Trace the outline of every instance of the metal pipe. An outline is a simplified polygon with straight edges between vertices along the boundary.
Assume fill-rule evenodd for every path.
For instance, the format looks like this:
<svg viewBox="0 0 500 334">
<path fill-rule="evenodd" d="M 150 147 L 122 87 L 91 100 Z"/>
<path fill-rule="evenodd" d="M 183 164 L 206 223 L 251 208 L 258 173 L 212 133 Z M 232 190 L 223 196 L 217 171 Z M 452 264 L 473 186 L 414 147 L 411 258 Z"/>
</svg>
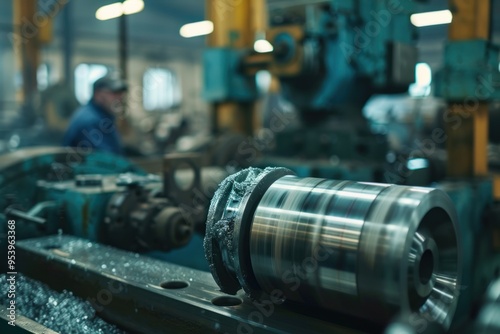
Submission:
<svg viewBox="0 0 500 334">
<path fill-rule="evenodd" d="M 447 168 L 448 177 L 486 177 L 488 173 L 488 151 L 489 103 L 481 100 L 471 111 L 465 102 L 470 96 L 464 96 L 460 101 L 448 100 L 448 112 L 450 117 L 458 117 L 462 123 L 459 127 L 452 126 L 447 122 L 446 127 L 448 163 Z M 449 27 L 449 42 L 459 42 L 479 39 L 489 41 L 491 37 L 491 22 L 492 4 L 491 0 L 449 0 L 449 5 L 453 10 L 453 20 Z M 470 116 L 464 117 L 464 111 L 469 112 Z"/>
<path fill-rule="evenodd" d="M 450 327 L 457 301 L 461 275 L 461 268 L 458 249 L 457 218 L 452 202 L 444 192 L 434 189 L 380 184 L 295 177 L 285 168 L 263 170 L 249 169 L 228 178 L 222 183 L 212 201 L 207 221 L 205 250 L 214 278 L 224 292 L 234 293 L 241 288 L 255 298 L 264 299 L 278 292 L 291 301 L 349 314 L 379 322 L 387 322 L 399 312 L 415 312 L 446 327 Z"/>
<path fill-rule="evenodd" d="M 8 217 L 13 217 L 21 219 L 27 222 L 30 222 L 35 223 L 39 225 L 45 225 L 47 221 L 43 218 L 35 216 L 33 216 L 28 213 L 15 209 L 14 209 L 9 208 L 5 210 L 5 215 Z"/>
<path fill-rule="evenodd" d="M 65 82 L 69 87 L 73 87 L 73 67 L 72 65 L 74 49 L 73 16 L 73 3 L 69 1 L 63 11 L 63 24 L 64 28 L 62 33 L 63 43 L 63 66 L 64 78 Z"/>
<path fill-rule="evenodd" d="M 123 80 L 127 80 L 128 76 L 128 39 L 127 15 L 121 15 L 119 18 L 119 65 L 121 76 Z"/>
</svg>

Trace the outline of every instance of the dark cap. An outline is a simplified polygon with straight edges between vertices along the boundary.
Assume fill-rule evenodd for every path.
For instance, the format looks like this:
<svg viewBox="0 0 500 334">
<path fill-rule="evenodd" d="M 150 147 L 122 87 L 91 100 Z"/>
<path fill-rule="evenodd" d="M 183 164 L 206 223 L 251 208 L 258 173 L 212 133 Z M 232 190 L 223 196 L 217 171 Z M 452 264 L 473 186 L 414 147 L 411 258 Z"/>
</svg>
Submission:
<svg viewBox="0 0 500 334">
<path fill-rule="evenodd" d="M 127 91 L 128 87 L 127 83 L 119 78 L 117 77 L 109 76 L 105 76 L 95 81 L 93 85 L 93 91 L 95 92 L 99 90 L 109 90 L 113 92 L 123 92 Z"/>
</svg>

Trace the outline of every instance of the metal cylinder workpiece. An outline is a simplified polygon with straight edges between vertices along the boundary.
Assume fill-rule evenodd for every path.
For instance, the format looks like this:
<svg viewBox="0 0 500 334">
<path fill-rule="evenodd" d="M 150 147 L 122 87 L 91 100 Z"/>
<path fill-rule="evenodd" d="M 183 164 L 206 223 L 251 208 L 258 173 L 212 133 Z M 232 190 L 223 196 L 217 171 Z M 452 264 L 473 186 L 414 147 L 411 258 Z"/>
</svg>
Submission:
<svg viewBox="0 0 500 334">
<path fill-rule="evenodd" d="M 242 288 L 254 298 L 263 298 L 278 291 L 288 300 L 349 314 L 379 322 L 387 322 L 399 312 L 414 312 L 446 327 L 451 324 L 457 301 L 460 283 L 461 271 L 456 211 L 451 201 L 443 191 L 437 189 L 361 182 L 328 180 L 315 178 L 299 178 L 285 168 L 270 168 L 263 170 L 251 168 L 230 176 L 221 184 L 212 201 L 207 220 L 205 251 L 213 276 L 223 292 L 234 293 Z"/>
</svg>

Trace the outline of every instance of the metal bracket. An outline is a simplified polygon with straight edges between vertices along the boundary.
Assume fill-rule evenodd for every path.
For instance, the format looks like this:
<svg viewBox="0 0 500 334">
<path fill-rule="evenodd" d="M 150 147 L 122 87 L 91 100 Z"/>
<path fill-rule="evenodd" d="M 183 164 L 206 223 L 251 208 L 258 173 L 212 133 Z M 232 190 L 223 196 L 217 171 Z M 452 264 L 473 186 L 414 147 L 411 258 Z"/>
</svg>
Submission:
<svg viewBox="0 0 500 334">
<path fill-rule="evenodd" d="M 164 188 L 163 186 L 164 195 L 173 202 L 177 204 L 184 203 L 189 203 L 193 196 L 192 191 L 201 188 L 201 173 L 200 168 L 202 160 L 202 155 L 194 153 L 174 153 L 165 156 L 163 164 Z M 182 171 L 193 173 L 192 177 L 186 173 L 185 175 L 181 175 Z"/>
</svg>

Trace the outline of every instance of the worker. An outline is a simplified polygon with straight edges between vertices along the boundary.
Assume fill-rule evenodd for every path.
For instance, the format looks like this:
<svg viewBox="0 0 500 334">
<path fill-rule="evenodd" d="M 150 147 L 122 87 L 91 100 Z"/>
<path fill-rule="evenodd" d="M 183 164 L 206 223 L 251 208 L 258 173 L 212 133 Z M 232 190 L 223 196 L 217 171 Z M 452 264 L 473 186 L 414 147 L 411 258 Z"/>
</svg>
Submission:
<svg viewBox="0 0 500 334">
<path fill-rule="evenodd" d="M 63 146 L 75 147 L 82 152 L 87 152 L 93 149 L 119 154 L 123 153 L 119 134 L 115 122 L 116 116 L 123 112 L 126 93 L 128 88 L 126 83 L 117 77 L 111 76 L 106 76 L 97 80 L 93 85 L 93 94 L 91 99 L 88 104 L 77 109 L 72 117 L 68 128 L 63 139 Z"/>
</svg>

